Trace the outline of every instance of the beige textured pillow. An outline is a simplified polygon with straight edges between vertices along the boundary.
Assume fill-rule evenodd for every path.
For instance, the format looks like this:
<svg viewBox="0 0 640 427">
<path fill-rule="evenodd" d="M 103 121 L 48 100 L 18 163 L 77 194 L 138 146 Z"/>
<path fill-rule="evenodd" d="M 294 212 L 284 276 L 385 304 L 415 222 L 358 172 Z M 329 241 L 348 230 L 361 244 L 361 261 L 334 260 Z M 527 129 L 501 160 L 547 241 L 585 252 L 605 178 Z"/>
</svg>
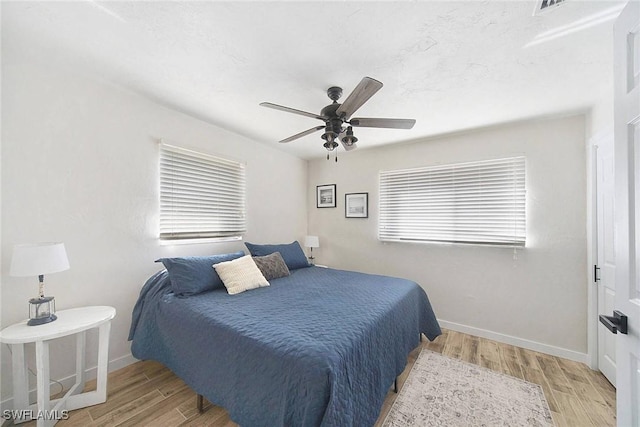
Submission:
<svg viewBox="0 0 640 427">
<path fill-rule="evenodd" d="M 227 290 L 230 295 L 261 287 L 269 286 L 269 282 L 265 278 L 249 254 L 245 256 L 231 261 L 228 261 L 219 263 L 212 265 L 216 272 L 223 282 Z"/>
</svg>

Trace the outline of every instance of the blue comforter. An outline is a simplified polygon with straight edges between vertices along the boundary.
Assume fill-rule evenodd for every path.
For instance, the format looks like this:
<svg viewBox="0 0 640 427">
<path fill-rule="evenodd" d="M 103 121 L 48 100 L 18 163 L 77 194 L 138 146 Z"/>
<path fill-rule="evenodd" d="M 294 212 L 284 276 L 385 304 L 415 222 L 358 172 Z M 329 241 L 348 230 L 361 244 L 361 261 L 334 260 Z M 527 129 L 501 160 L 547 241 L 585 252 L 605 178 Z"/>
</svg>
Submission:
<svg viewBox="0 0 640 427">
<path fill-rule="evenodd" d="M 134 310 L 131 328 L 132 352 L 136 358 L 157 360 L 169 368 L 198 393 L 203 395 L 211 402 L 226 408 L 232 419 L 244 427 L 261 426 L 369 426 L 375 423 L 389 387 L 406 366 L 408 353 L 418 345 L 421 332 L 433 340 L 441 331 L 425 292 L 416 283 L 402 279 L 315 267 L 293 270 L 291 276 L 271 281 L 271 286 L 229 296 L 225 290 L 216 290 L 185 298 L 174 297 L 166 271 L 155 274 L 144 286 Z"/>
</svg>

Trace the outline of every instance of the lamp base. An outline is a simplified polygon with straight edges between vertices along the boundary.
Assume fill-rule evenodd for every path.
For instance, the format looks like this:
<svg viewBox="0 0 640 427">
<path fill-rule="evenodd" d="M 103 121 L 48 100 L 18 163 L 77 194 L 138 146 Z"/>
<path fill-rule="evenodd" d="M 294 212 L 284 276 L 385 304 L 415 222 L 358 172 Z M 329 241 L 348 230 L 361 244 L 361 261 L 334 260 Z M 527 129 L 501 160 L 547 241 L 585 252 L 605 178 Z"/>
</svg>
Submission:
<svg viewBox="0 0 640 427">
<path fill-rule="evenodd" d="M 56 320 L 57 316 L 54 314 L 50 314 L 50 315 L 46 317 L 34 318 L 30 319 L 27 323 L 28 326 L 35 326 L 52 322 Z"/>
<path fill-rule="evenodd" d="M 55 314 L 55 302 L 54 297 L 42 297 L 38 298 L 33 298 L 29 300 L 29 320 L 27 323 L 28 326 L 37 326 L 55 321 L 58 318 Z"/>
</svg>

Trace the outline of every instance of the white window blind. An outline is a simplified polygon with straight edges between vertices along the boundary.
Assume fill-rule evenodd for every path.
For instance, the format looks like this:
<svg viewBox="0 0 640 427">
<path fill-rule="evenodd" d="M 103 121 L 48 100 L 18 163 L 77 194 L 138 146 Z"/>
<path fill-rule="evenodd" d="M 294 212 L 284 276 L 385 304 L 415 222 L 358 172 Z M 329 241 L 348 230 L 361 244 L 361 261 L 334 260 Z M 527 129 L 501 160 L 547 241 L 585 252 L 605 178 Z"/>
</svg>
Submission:
<svg viewBox="0 0 640 427">
<path fill-rule="evenodd" d="M 160 148 L 160 240 L 172 240 L 202 238 L 239 238 L 246 230 L 245 181 L 245 164 L 161 143 Z"/>
<path fill-rule="evenodd" d="M 426 241 L 516 246 L 524 246 L 526 226 L 525 209 L 525 157 L 510 158 L 385 172 L 380 172 L 379 231 L 379 239 L 391 241 Z"/>
</svg>

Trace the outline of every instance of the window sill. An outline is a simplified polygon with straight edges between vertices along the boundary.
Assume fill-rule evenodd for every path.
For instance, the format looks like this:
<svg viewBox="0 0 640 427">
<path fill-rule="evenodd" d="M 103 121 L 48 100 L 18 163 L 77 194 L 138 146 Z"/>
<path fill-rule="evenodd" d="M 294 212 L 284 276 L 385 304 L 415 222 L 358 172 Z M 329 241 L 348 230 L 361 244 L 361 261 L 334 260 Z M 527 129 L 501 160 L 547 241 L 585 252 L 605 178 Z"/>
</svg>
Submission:
<svg viewBox="0 0 640 427">
<path fill-rule="evenodd" d="M 236 236 L 232 237 L 206 238 L 177 239 L 173 240 L 168 240 L 158 239 L 161 246 L 185 245 L 202 244 L 221 243 L 234 241 L 238 241 L 242 240 L 242 236 Z"/>
<path fill-rule="evenodd" d="M 384 239 L 378 238 L 378 240 L 384 244 L 393 243 L 401 243 L 435 245 L 458 246 L 494 247 L 512 249 L 526 249 L 526 242 L 521 244 L 519 243 L 506 243 L 484 242 L 470 242 L 448 241 L 429 240 L 411 239 Z"/>
</svg>

